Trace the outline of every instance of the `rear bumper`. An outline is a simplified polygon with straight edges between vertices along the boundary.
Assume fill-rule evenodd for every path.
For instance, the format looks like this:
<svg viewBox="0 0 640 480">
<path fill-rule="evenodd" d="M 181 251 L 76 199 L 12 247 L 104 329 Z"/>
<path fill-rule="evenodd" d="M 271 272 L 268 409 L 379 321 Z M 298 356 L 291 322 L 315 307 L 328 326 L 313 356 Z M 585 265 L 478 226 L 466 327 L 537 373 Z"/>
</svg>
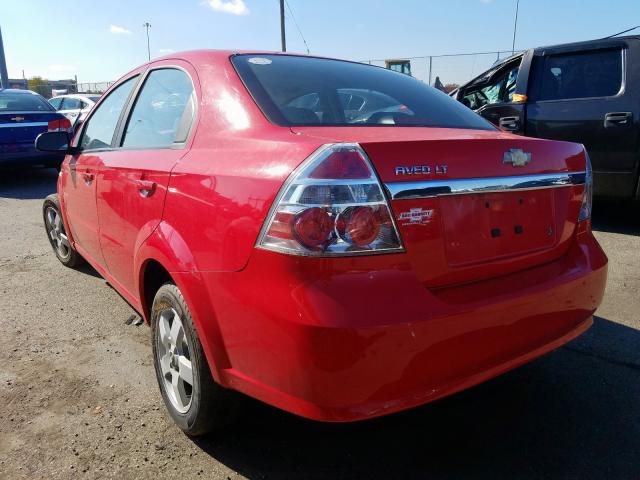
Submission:
<svg viewBox="0 0 640 480">
<path fill-rule="evenodd" d="M 607 258 L 589 231 L 583 232 L 562 259 L 507 276 L 456 287 L 431 290 L 422 285 L 400 255 L 367 257 L 367 268 L 362 268 L 363 259 L 320 259 L 291 257 L 257 249 L 245 270 L 233 273 L 201 273 L 197 280 L 193 274 L 182 274 L 181 282 L 204 282 L 209 300 L 197 304 L 201 335 L 217 379 L 224 385 L 246 393 L 278 407 L 309 418 L 326 421 L 350 421 L 374 417 L 429 402 L 494 377 L 554 349 L 579 335 L 592 324 L 592 315 L 602 299 L 605 285 Z M 224 353 L 212 352 L 224 347 Z"/>
</svg>

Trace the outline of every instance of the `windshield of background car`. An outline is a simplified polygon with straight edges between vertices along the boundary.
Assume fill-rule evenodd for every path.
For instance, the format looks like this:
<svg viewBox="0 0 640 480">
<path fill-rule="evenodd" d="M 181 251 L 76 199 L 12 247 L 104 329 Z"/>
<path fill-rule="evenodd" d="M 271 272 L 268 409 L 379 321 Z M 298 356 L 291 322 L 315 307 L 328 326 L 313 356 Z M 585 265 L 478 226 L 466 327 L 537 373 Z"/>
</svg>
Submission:
<svg viewBox="0 0 640 480">
<path fill-rule="evenodd" d="M 23 112 L 51 111 L 55 110 L 48 102 L 38 95 L 25 93 L 10 93 L 4 92 L 0 94 L 0 111 Z"/>
<path fill-rule="evenodd" d="M 445 94 L 412 77 L 381 68 L 353 62 L 309 57 L 277 55 L 237 55 L 232 57 L 232 61 L 242 80 L 261 109 L 271 122 L 283 126 L 406 126 L 460 128 L 490 130 L 495 129 L 490 123 Z"/>
</svg>

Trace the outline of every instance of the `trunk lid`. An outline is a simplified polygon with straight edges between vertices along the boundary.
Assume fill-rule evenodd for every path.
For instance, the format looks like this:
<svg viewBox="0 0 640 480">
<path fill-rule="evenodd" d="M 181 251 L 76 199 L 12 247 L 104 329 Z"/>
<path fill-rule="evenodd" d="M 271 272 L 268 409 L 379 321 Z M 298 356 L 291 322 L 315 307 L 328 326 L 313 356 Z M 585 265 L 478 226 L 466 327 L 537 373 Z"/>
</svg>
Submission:
<svg viewBox="0 0 640 480">
<path fill-rule="evenodd" d="M 392 198 L 391 205 L 412 268 L 427 286 L 436 287 L 469 282 L 509 273 L 553 260 L 566 252 L 576 226 L 582 198 L 583 185 L 556 186 L 570 177 L 569 173 L 585 172 L 585 159 L 581 145 L 521 137 L 501 132 L 424 128 L 381 127 L 350 128 L 295 128 L 294 132 L 334 141 L 357 142 L 363 147 Z M 517 185 L 517 190 L 501 190 L 508 185 Z M 550 182 L 557 184 L 554 188 L 539 188 Z M 475 187 L 472 193 L 463 193 L 458 190 Z"/>
<path fill-rule="evenodd" d="M 21 144 L 26 143 L 33 144 L 38 134 L 48 131 L 48 122 L 52 120 L 56 120 L 64 118 L 62 115 L 54 111 L 48 112 L 4 112 L 0 113 L 0 144 Z"/>
</svg>

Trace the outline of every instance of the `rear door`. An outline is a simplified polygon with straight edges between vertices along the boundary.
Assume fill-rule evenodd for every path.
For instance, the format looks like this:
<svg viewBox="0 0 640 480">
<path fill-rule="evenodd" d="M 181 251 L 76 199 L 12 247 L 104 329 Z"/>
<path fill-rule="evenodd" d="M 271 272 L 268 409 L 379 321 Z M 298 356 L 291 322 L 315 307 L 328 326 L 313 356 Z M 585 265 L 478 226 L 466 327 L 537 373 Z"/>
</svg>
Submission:
<svg viewBox="0 0 640 480">
<path fill-rule="evenodd" d="M 96 203 L 96 191 L 97 173 L 102 166 L 104 157 L 113 149 L 113 138 L 124 107 L 140 75 L 134 75 L 109 93 L 86 122 L 77 142 L 81 152 L 71 157 L 68 162 L 63 163 L 62 185 L 60 189 L 70 230 L 79 252 L 91 262 L 104 266 L 98 235 L 98 221 Z"/>
<path fill-rule="evenodd" d="M 612 196 L 629 196 L 633 194 L 637 183 L 637 170 L 640 124 L 638 109 L 640 82 L 627 67 L 640 59 L 632 58 L 638 54 L 631 50 L 625 41 L 617 40 L 578 48 L 561 47 L 546 50 L 535 56 L 533 61 L 527 110 L 526 135 L 543 138 L 572 141 L 584 144 L 590 156 L 594 171 L 594 188 L 596 194 Z"/>
<path fill-rule="evenodd" d="M 100 225 L 100 244 L 108 269 L 120 286 L 130 293 L 135 292 L 134 259 L 136 250 L 153 231 L 160 222 L 171 170 L 181 157 L 187 152 L 190 133 L 196 114 L 196 74 L 189 63 L 173 60 L 155 63 L 146 73 L 131 104 L 121 122 L 116 142 L 117 147 L 103 156 L 98 180 L 97 207 Z"/>
</svg>

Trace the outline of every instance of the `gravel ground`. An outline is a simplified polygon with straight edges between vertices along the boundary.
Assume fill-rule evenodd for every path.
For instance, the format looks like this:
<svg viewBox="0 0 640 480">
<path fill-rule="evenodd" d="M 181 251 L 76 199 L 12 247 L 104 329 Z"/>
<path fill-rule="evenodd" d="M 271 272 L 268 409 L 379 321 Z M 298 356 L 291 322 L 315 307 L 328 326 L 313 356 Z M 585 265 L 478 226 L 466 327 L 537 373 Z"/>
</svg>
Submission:
<svg viewBox="0 0 640 480">
<path fill-rule="evenodd" d="M 461 394 L 411 411 L 363 423 L 343 425 L 328 425 L 307 421 L 247 399 L 242 421 L 207 438 L 192 440 L 180 433 L 164 410 L 153 372 L 149 329 L 125 324 L 133 311 L 90 267 L 77 272 L 60 265 L 51 251 L 42 227 L 41 199 L 55 190 L 56 172 L 44 170 L 0 174 L 0 289 L 6 306 L 0 314 L 0 478 L 229 478 L 595 478 L 640 479 L 640 213 L 618 204 L 599 205 L 594 216 L 597 236 L 611 260 L 606 296 L 593 328 L 579 339 L 533 363 Z"/>
</svg>

